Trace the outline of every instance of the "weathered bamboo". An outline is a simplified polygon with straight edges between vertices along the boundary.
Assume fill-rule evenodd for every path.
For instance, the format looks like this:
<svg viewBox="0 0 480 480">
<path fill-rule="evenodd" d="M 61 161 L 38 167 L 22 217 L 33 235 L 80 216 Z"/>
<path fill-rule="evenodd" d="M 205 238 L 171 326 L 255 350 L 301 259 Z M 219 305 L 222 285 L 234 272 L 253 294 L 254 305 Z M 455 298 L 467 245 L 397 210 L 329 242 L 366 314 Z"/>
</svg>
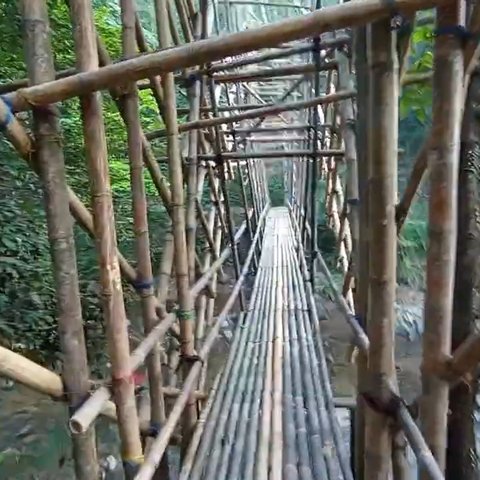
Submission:
<svg viewBox="0 0 480 480">
<path fill-rule="evenodd" d="M 369 152 L 369 216 L 368 223 L 370 231 L 368 312 L 367 317 L 367 332 L 371 342 L 368 360 L 369 387 L 380 399 L 389 398 L 389 385 L 395 381 L 394 347 L 395 315 L 394 307 L 396 287 L 396 229 L 395 220 L 398 118 L 397 98 L 398 94 L 398 67 L 396 63 L 395 42 L 390 26 L 390 21 L 381 21 L 370 25 L 370 46 L 369 53 L 371 109 L 369 125 L 371 148 Z M 391 429 L 388 416 L 370 408 L 366 408 L 365 479 L 383 479 L 388 477 L 391 466 Z"/>
<path fill-rule="evenodd" d="M 186 360 L 194 355 L 194 341 L 193 324 L 194 308 L 193 299 L 189 289 L 188 257 L 185 226 L 183 179 L 182 164 L 178 134 L 176 107 L 176 96 L 173 76 L 170 72 L 163 76 L 163 85 L 165 97 L 165 123 L 168 130 L 167 148 L 169 159 L 169 173 L 171 182 L 172 200 L 172 216 L 175 253 L 174 259 L 179 309 L 178 315 L 180 323 L 181 345 L 181 351 Z M 155 0 L 156 10 L 157 31 L 160 47 L 165 48 L 170 47 L 171 35 L 168 26 L 168 16 L 166 0 Z M 188 443 L 197 417 L 195 401 L 193 397 L 189 397 L 184 419 L 182 436 L 184 449 Z M 186 378 L 190 368 L 187 361 L 185 362 L 183 372 Z M 183 13 L 180 9 L 179 14 Z"/>
<path fill-rule="evenodd" d="M 157 323 L 156 304 L 154 295 L 152 267 L 150 257 L 150 245 L 147 212 L 147 202 L 144 182 L 142 146 L 142 134 L 139 113 L 138 91 L 135 84 L 131 84 L 123 97 L 123 106 L 127 129 L 128 152 L 130 163 L 130 171 L 133 213 L 133 218 L 137 264 L 137 277 L 135 286 L 141 297 L 141 303 L 144 331 L 147 336 Z M 155 344 L 148 356 L 147 360 L 150 406 L 150 421 L 153 428 L 160 429 L 165 421 L 165 403 L 162 389 L 163 385 L 159 345 Z M 122 36 L 123 54 L 127 58 L 136 54 L 136 18 L 133 0 L 121 0 Z M 162 478 L 169 475 L 168 461 L 163 461 L 155 477 Z"/>
<path fill-rule="evenodd" d="M 448 35 L 438 35 L 435 41 L 434 52 L 435 71 L 433 82 L 434 92 L 432 126 L 432 149 L 429 155 L 430 182 L 429 213 L 429 246 L 426 271 L 425 324 L 423 339 L 422 394 L 420 412 L 421 424 L 425 439 L 433 453 L 442 471 L 445 469 L 449 383 L 437 377 L 431 370 L 434 365 L 451 352 L 451 331 L 457 224 L 457 186 L 460 133 L 463 105 L 463 59 L 461 42 L 458 38 Z M 462 10 L 462 2 L 454 1 L 450 5 L 437 9 L 437 29 L 447 28 L 451 24 L 463 25 Z M 421 479 L 427 478 L 427 474 L 422 472 Z M 446 97 L 439 92 L 450 92 Z"/>
<path fill-rule="evenodd" d="M 68 78 L 53 81 L 41 86 L 35 86 L 20 90 L 7 97 L 16 110 L 28 109 L 31 105 L 52 104 L 76 96 L 107 88 L 117 83 L 119 78 L 126 82 L 133 81 L 159 74 L 210 62 L 227 56 L 236 55 L 257 49 L 276 45 L 281 41 L 285 42 L 316 35 L 328 30 L 355 26 L 390 16 L 390 7 L 380 0 L 365 0 L 361 2 L 349 2 L 339 5 L 327 7 L 304 16 L 290 19 L 254 29 L 216 38 L 201 40 L 192 45 L 182 46 L 124 61 L 97 71 L 76 74 Z M 397 0 L 395 10 L 399 13 L 407 13 L 445 3 L 447 0 Z"/>
<path fill-rule="evenodd" d="M 475 330 L 475 311 L 476 307 L 475 292 L 479 285 L 475 273 L 479 267 L 478 242 L 477 235 L 478 229 L 476 217 L 479 188 L 478 180 L 474 172 L 480 153 L 480 128 L 474 105 L 478 104 L 480 97 L 480 77 L 473 73 L 465 107 L 462 128 L 460 155 L 458 198 L 458 230 L 453 307 L 452 342 L 453 356 L 455 360 L 456 350 Z M 477 382 L 474 377 L 471 381 L 466 376 L 452 387 L 449 397 L 448 437 L 446 467 L 446 478 L 452 478 L 456 475 L 466 480 L 474 480 L 480 476 L 479 461 L 472 461 L 472 453 L 475 449 L 475 428 L 474 413 L 476 408 Z"/>
<path fill-rule="evenodd" d="M 131 377 L 130 358 L 127 323 L 116 248 L 116 238 L 108 166 L 107 152 L 101 102 L 98 94 L 87 93 L 80 98 L 86 151 L 90 179 L 94 220 L 100 267 L 100 278 L 103 300 L 103 310 L 106 326 L 110 357 L 112 366 L 113 392 L 119 420 L 119 428 L 122 445 L 122 456 L 125 462 L 127 478 L 131 475 L 128 466 L 136 467 L 143 458 L 139 430 L 139 423 L 135 404 L 134 387 Z M 89 0 L 72 0 L 70 4 L 72 22 L 74 26 L 74 38 L 78 69 L 83 72 L 93 72 L 98 70 L 98 61 L 96 49 L 92 8 Z"/>
<path fill-rule="evenodd" d="M 220 74 L 213 75 L 213 79 L 216 84 L 226 83 L 247 82 L 263 81 L 267 79 L 277 80 L 301 74 L 307 74 L 315 72 L 316 68 L 315 64 L 307 64 L 291 65 L 283 67 L 260 69 L 249 71 L 244 71 L 240 73 Z M 328 62 L 319 65 L 319 71 L 327 71 L 338 68 L 336 62 Z"/>
<path fill-rule="evenodd" d="M 233 151 L 222 153 L 222 157 L 226 160 L 260 159 L 281 158 L 301 157 L 297 160 L 304 161 L 308 161 L 308 157 L 312 156 L 312 150 L 279 150 L 271 150 L 247 151 L 243 152 Z M 343 157 L 345 152 L 340 149 L 333 149 L 329 150 L 318 150 L 315 154 L 316 157 L 329 157 L 333 159 L 332 157 Z M 204 162 L 216 160 L 216 154 L 199 154 L 198 159 Z M 167 161 L 168 157 L 159 157 L 157 161 L 165 163 Z"/>
<path fill-rule="evenodd" d="M 33 110 L 33 125 L 36 142 L 36 160 L 43 185 L 46 209 L 47 224 L 54 272 L 60 344 L 63 356 L 62 380 L 60 380 L 60 391 L 68 397 L 69 408 L 74 409 L 89 393 L 89 372 L 83 324 L 72 221 L 69 211 L 64 157 L 60 140 L 61 134 L 58 109 L 53 105 L 46 108 Z M 21 4 L 23 20 L 28 75 L 31 85 L 50 81 L 55 78 L 53 55 L 50 40 L 50 29 L 46 3 L 41 0 L 23 0 Z M 99 475 L 95 441 L 95 431 L 93 427 L 84 433 L 72 436 L 76 478 L 80 480 L 89 480 Z"/>
<path fill-rule="evenodd" d="M 358 273 L 355 297 L 355 310 L 358 316 L 360 326 L 365 330 L 368 306 L 369 251 L 368 228 L 368 195 L 369 175 L 367 162 L 369 145 L 368 127 L 367 123 L 369 107 L 369 87 L 367 67 L 366 34 L 366 27 L 357 28 L 354 34 L 354 50 L 356 77 L 358 94 L 357 99 L 357 113 L 355 126 L 356 136 L 356 146 L 358 158 L 359 230 L 358 257 Z M 357 393 L 356 397 L 357 403 L 355 415 L 354 434 L 354 444 L 353 461 L 356 480 L 364 480 L 365 438 L 365 405 L 361 392 L 366 390 L 367 359 L 365 353 L 360 350 L 357 359 Z"/>
<path fill-rule="evenodd" d="M 187 191 L 186 231 L 187 246 L 189 275 L 190 282 L 194 282 L 195 272 L 196 225 L 196 214 L 197 210 L 201 211 L 201 205 L 199 209 L 196 203 L 197 195 L 197 175 L 198 165 L 197 161 L 198 151 L 198 136 L 199 132 L 193 129 L 188 136 L 188 168 Z M 200 116 L 201 90 L 201 83 L 199 78 L 195 78 L 188 89 L 189 103 L 189 112 L 188 121 L 194 121 L 198 120 Z M 198 39 L 198 30 L 200 25 L 197 20 L 196 31 L 196 36 Z"/>
<path fill-rule="evenodd" d="M 77 410 L 72 416 L 69 422 L 70 430 L 75 433 L 80 433 L 88 429 L 91 424 L 99 414 L 104 406 L 111 396 L 110 388 L 103 386 L 95 391 Z M 135 349 L 129 359 L 129 365 L 132 371 L 137 370 L 143 363 L 154 346 L 160 341 L 171 326 L 176 320 L 176 316 L 170 313 L 161 323 L 157 324 Z"/>
<path fill-rule="evenodd" d="M 309 108 L 319 105 L 340 101 L 355 96 L 355 91 L 340 91 L 331 95 L 326 95 L 303 101 L 286 103 L 269 107 L 263 107 L 227 117 L 219 117 L 199 120 L 195 122 L 188 122 L 178 125 L 179 132 L 188 131 L 192 129 L 200 129 L 213 126 L 231 124 L 249 119 L 262 118 L 270 116 L 275 116 L 282 112 L 298 110 Z M 158 130 L 147 133 L 147 138 L 150 139 L 165 137 L 167 134 L 166 130 Z"/>
<path fill-rule="evenodd" d="M 65 400 L 66 394 L 62 377 L 40 365 L 4 347 L 0 347 L 0 375 L 6 377 L 27 387 L 33 390 L 60 400 Z M 100 411 L 101 414 L 112 420 L 116 421 L 116 410 L 114 402 L 106 402 Z"/>
</svg>

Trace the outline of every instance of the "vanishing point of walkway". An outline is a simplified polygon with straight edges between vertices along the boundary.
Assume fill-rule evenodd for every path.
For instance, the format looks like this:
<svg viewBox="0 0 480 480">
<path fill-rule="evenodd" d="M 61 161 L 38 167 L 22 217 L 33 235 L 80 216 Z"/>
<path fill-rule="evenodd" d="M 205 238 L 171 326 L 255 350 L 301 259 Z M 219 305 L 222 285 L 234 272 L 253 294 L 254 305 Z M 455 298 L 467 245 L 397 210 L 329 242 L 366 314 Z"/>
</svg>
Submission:
<svg viewBox="0 0 480 480">
<path fill-rule="evenodd" d="M 262 253 L 249 308 L 237 326 L 228 360 L 211 404 L 201 421 L 201 437 L 188 453 L 181 475 L 182 480 L 214 479 L 219 480 L 260 480 L 264 479 L 313 480 L 352 479 L 349 465 L 334 410 L 333 401 L 314 302 L 307 294 L 301 269 L 297 259 L 295 232 L 287 208 L 273 208 L 267 218 Z"/>
</svg>

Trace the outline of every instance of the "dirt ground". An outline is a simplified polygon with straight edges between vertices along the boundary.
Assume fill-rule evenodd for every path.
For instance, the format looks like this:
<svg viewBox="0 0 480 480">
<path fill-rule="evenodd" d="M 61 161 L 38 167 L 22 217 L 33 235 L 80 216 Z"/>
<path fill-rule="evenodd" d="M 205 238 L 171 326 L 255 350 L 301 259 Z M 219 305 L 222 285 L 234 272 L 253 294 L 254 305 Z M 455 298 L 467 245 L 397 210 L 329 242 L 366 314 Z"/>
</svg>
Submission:
<svg viewBox="0 0 480 480">
<path fill-rule="evenodd" d="M 335 397 L 353 397 L 355 393 L 356 381 L 356 365 L 350 362 L 349 356 L 352 335 L 350 327 L 344 320 L 336 308 L 334 303 L 330 301 L 323 302 L 325 320 L 321 325 L 332 376 L 332 383 Z M 421 340 L 411 341 L 397 333 L 395 338 L 396 344 L 396 357 L 397 375 L 402 397 L 408 402 L 413 401 L 418 395 L 421 389 L 420 378 L 421 350 Z M 420 293 L 404 288 L 399 288 L 397 299 L 412 303 L 423 302 Z"/>
</svg>

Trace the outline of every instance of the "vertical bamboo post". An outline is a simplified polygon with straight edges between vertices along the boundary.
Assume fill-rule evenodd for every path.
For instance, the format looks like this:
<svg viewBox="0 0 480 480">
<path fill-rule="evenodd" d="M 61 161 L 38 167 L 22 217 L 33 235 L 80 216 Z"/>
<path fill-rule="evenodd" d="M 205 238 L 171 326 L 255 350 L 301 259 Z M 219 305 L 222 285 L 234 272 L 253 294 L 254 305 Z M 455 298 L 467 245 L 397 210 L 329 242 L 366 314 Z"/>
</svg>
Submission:
<svg viewBox="0 0 480 480">
<path fill-rule="evenodd" d="M 133 83 L 127 87 L 123 101 L 124 114 L 127 128 L 128 152 L 130 163 L 130 172 L 135 240 L 137 264 L 137 276 L 135 287 L 140 294 L 144 330 L 146 336 L 157 324 L 156 305 L 154 294 L 147 211 L 147 203 L 144 180 L 143 168 L 142 135 L 139 113 L 139 103 L 137 86 Z M 150 420 L 152 429 L 159 431 L 166 420 L 160 352 L 158 343 L 151 351 L 147 359 L 150 405 Z M 123 53 L 125 58 L 136 56 L 136 16 L 133 0 L 121 0 L 122 36 Z M 168 457 L 164 456 L 155 478 L 168 477 Z"/>
<path fill-rule="evenodd" d="M 477 303 L 475 293 L 478 288 L 479 250 L 477 207 L 480 196 L 480 185 L 475 171 L 480 157 L 480 123 L 475 112 L 475 107 L 480 102 L 480 76 L 475 72 L 472 76 L 463 119 L 458 192 L 458 231 L 453 309 L 452 342 L 452 350 L 458 348 L 467 337 L 475 332 L 475 311 Z M 476 440 L 474 412 L 476 408 L 476 396 L 478 392 L 478 383 L 476 378 L 469 382 L 465 380 L 456 385 L 450 390 L 449 401 L 448 441 L 447 452 L 446 478 L 478 479 L 480 475 L 480 464 L 475 449 Z"/>
<path fill-rule="evenodd" d="M 395 221 L 397 152 L 398 132 L 398 71 L 395 52 L 395 39 L 389 19 L 376 22 L 370 25 L 369 65 L 371 74 L 370 96 L 372 105 L 369 127 L 371 136 L 369 193 L 369 225 L 370 231 L 369 278 L 367 332 L 371 342 L 368 363 L 368 372 L 371 390 L 382 400 L 388 398 L 391 385 L 395 379 L 394 344 L 395 313 L 394 308 L 396 289 L 396 226 Z M 366 411 L 365 478 L 371 480 L 384 480 L 389 478 L 391 467 L 392 441 L 389 417 L 369 408 Z"/>
<path fill-rule="evenodd" d="M 129 465 L 134 471 L 143 458 L 131 371 L 127 322 L 116 247 L 116 237 L 108 165 L 105 131 L 100 93 L 85 94 L 80 98 L 86 151 L 91 185 L 92 203 L 96 236 L 100 267 L 100 279 L 102 291 L 104 314 L 112 368 L 113 390 L 117 411 L 122 449 L 127 475 L 130 476 Z M 78 71 L 93 71 L 99 68 L 96 46 L 92 7 L 89 0 L 70 0 L 71 17 L 74 29 L 74 37 Z"/>
<path fill-rule="evenodd" d="M 165 122 L 168 134 L 167 143 L 167 153 L 169 160 L 169 170 L 171 182 L 172 202 L 172 217 L 175 254 L 174 263 L 176 272 L 181 341 L 181 351 L 184 361 L 183 376 L 186 377 L 190 368 L 190 359 L 194 358 L 194 309 L 193 300 L 189 290 L 188 259 L 185 226 L 185 219 L 182 162 L 178 134 L 176 103 L 176 94 L 173 73 L 166 73 L 163 77 L 163 82 L 165 98 Z M 168 23 L 167 0 L 155 0 L 157 28 L 157 32 L 161 48 L 168 48 L 171 43 L 171 38 Z M 183 424 L 183 448 L 187 446 L 197 418 L 195 398 L 191 395 L 186 406 Z"/>
<path fill-rule="evenodd" d="M 196 237 L 196 210 L 198 158 L 198 141 L 199 131 L 195 129 L 188 133 L 188 168 L 187 191 L 187 242 L 190 282 L 194 283 L 195 277 L 195 259 Z M 201 83 L 200 78 L 194 74 L 191 78 L 191 83 L 188 87 L 188 93 L 190 112 L 189 111 L 188 121 L 195 121 L 200 118 L 201 88 Z M 197 40 L 199 36 L 200 22 L 197 18 L 195 29 L 195 37 Z"/>
<path fill-rule="evenodd" d="M 439 33 L 436 38 L 434 48 L 433 104 L 432 121 L 432 143 L 429 155 L 430 181 L 429 214 L 429 244 L 426 273 L 427 279 L 425 303 L 425 328 L 423 338 L 422 390 L 420 413 L 422 429 L 426 441 L 438 463 L 441 470 L 445 469 L 449 384 L 435 375 L 435 365 L 449 355 L 451 350 L 451 333 L 457 226 L 457 189 L 461 118 L 463 106 L 463 65 L 462 42 L 460 38 L 447 32 L 454 25 L 460 25 L 464 23 L 462 7 L 463 1 L 455 1 L 437 9 L 437 29 Z M 422 480 L 429 476 L 423 471 L 421 475 Z"/>
<path fill-rule="evenodd" d="M 215 153 L 217 157 L 217 166 L 216 166 L 220 182 L 220 187 L 222 194 L 225 208 L 225 212 L 227 231 L 232 251 L 235 276 L 237 280 L 240 278 L 240 272 L 241 268 L 237 244 L 234 237 L 234 226 L 227 184 L 226 173 L 226 164 L 221 153 L 220 134 L 220 130 L 218 126 L 215 126 Z M 210 76 L 209 81 L 209 87 L 212 109 L 215 116 L 218 116 L 218 109 L 216 103 L 213 79 Z M 244 310 L 246 305 L 243 289 L 239 293 L 239 302 L 241 310 Z"/>
<path fill-rule="evenodd" d="M 54 272 L 59 328 L 60 344 L 63 356 L 63 367 L 62 376 L 67 394 L 70 409 L 75 409 L 89 394 L 89 372 L 83 324 L 72 221 L 69 210 L 68 192 L 63 151 L 61 145 L 61 131 L 58 117 L 59 113 L 55 105 L 33 110 L 33 126 L 36 142 L 36 157 L 44 192 L 48 232 Z M 27 68 L 30 84 L 34 85 L 50 81 L 55 79 L 54 59 L 51 45 L 47 6 L 44 0 L 22 0 L 21 4 L 23 20 Z M 95 439 L 95 430 L 92 426 L 84 434 L 72 434 L 73 451 L 76 479 L 81 480 L 90 480 L 99 476 Z"/>
<path fill-rule="evenodd" d="M 355 29 L 354 38 L 354 53 L 357 88 L 356 144 L 358 155 L 358 165 L 359 211 L 358 280 L 355 295 L 355 306 L 358 318 L 362 327 L 366 329 L 366 323 L 368 299 L 369 236 L 368 221 L 368 167 L 367 163 L 369 147 L 368 127 L 367 123 L 369 107 L 368 83 L 366 45 L 366 26 Z M 364 401 L 361 395 L 365 385 L 367 362 L 365 354 L 359 350 L 357 360 L 357 396 L 355 416 L 355 447 L 354 454 L 355 480 L 364 480 L 365 440 L 365 408 Z"/>
</svg>

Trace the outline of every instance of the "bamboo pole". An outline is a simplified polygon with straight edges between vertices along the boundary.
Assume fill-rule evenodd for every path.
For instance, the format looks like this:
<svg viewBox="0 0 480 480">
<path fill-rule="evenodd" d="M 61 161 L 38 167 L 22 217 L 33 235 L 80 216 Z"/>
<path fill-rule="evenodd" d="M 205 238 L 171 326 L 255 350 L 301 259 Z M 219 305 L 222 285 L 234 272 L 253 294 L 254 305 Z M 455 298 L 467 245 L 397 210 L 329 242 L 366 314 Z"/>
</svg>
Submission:
<svg viewBox="0 0 480 480">
<path fill-rule="evenodd" d="M 141 303 L 144 331 L 146 336 L 151 332 L 157 322 L 156 305 L 153 286 L 153 276 L 150 255 L 150 247 L 147 210 L 147 202 L 144 182 L 142 146 L 142 133 L 139 114 L 139 106 L 138 91 L 135 84 L 131 84 L 123 96 L 122 102 L 127 129 L 128 152 L 130 163 L 130 172 L 135 240 L 135 244 L 137 263 L 137 277 L 135 286 L 141 297 Z M 162 389 L 163 385 L 159 345 L 155 344 L 147 358 L 147 364 L 150 402 L 150 421 L 152 428 L 159 430 L 166 420 L 165 403 Z M 123 55 L 127 58 L 136 54 L 136 18 L 133 0 L 121 0 L 122 36 Z M 163 461 L 155 477 L 162 478 L 169 475 L 168 461 Z"/>
<path fill-rule="evenodd" d="M 181 343 L 181 352 L 186 361 L 194 356 L 194 341 L 193 324 L 194 308 L 193 299 L 189 289 L 188 257 L 185 226 L 184 200 L 182 163 L 179 145 L 176 109 L 176 96 L 173 76 L 170 72 L 163 76 L 163 85 L 165 96 L 165 123 L 169 133 L 167 144 L 172 195 L 172 212 L 173 232 L 175 251 L 175 263 L 177 291 L 178 296 Z M 166 0 L 156 0 L 155 4 L 156 8 L 157 33 L 161 48 L 170 47 L 171 35 L 168 28 L 166 28 L 168 16 Z M 194 398 L 190 396 L 188 399 L 183 424 L 182 440 L 184 449 L 188 443 L 197 419 L 196 407 Z M 189 362 L 184 362 L 183 376 L 186 378 L 190 369 Z"/>
<path fill-rule="evenodd" d="M 470 335 L 475 332 L 475 291 L 478 285 L 475 273 L 478 267 L 478 248 L 476 206 L 479 195 L 478 180 L 472 170 L 472 165 L 477 162 L 479 154 L 480 125 L 475 113 L 474 105 L 480 100 L 480 77 L 476 73 L 472 76 L 463 118 L 461 138 L 458 195 L 458 232 L 453 305 L 452 346 L 454 359 L 457 350 Z M 480 476 L 480 467 L 477 461 L 472 461 L 471 455 L 475 448 L 475 422 L 473 413 L 476 407 L 476 398 L 478 391 L 477 382 L 473 379 L 469 381 L 465 378 L 450 389 L 449 408 L 446 477 L 452 479 L 456 475 L 465 480 L 472 480 Z"/>
<path fill-rule="evenodd" d="M 67 394 L 64 389 L 64 383 L 62 377 L 40 365 L 4 347 L 0 347 L 0 375 L 6 377 L 27 387 L 37 392 L 50 396 L 55 399 L 61 400 L 65 400 Z M 106 402 L 100 411 L 101 414 L 112 420 L 116 421 L 116 411 L 114 402 Z"/>
<path fill-rule="evenodd" d="M 188 169 L 187 188 L 186 233 L 188 260 L 189 276 L 190 282 L 194 282 L 195 272 L 196 224 L 196 214 L 197 210 L 202 211 L 201 208 L 197 208 L 196 199 L 197 199 L 198 147 L 199 142 L 198 139 L 199 132 L 193 129 L 188 135 Z M 189 111 L 188 121 L 196 121 L 200 118 L 201 90 L 201 80 L 196 76 L 188 89 L 189 105 Z M 195 36 L 198 40 L 199 34 L 200 22 L 197 18 Z"/>
<path fill-rule="evenodd" d="M 398 69 L 395 52 L 395 40 L 390 27 L 390 21 L 373 22 L 370 28 L 370 39 L 369 62 L 370 71 L 371 119 L 369 124 L 371 148 L 369 152 L 369 226 L 370 232 L 368 313 L 367 320 L 367 332 L 371 342 L 368 360 L 368 370 L 370 389 L 376 392 L 380 399 L 389 398 L 389 385 L 395 381 L 394 345 L 395 315 L 394 307 L 396 287 L 396 230 L 395 219 L 397 152 L 398 130 L 398 109 L 397 105 L 398 91 Z M 392 443 L 390 423 L 386 415 L 367 407 L 366 413 L 365 466 L 365 478 L 371 480 L 388 478 L 391 467 Z"/>
<path fill-rule="evenodd" d="M 445 467 L 449 386 L 447 382 L 437 377 L 431 370 L 434 365 L 450 353 L 454 274 L 455 270 L 455 251 L 457 231 L 457 190 L 458 160 L 460 141 L 460 130 L 463 106 L 463 59 L 461 43 L 459 39 L 449 35 L 438 35 L 435 42 L 434 53 L 435 70 L 433 82 L 434 93 L 433 112 L 432 150 L 429 155 L 430 179 L 429 216 L 429 247 L 427 259 L 427 287 L 425 301 L 425 327 L 423 339 L 422 394 L 420 412 L 420 418 L 425 439 L 432 451 L 442 471 Z M 456 1 L 437 10 L 437 28 L 441 29 L 453 24 L 463 25 L 462 10 L 462 2 Z M 421 479 L 427 478 L 426 472 L 422 472 Z M 439 93 L 449 92 L 448 97 Z"/>
<path fill-rule="evenodd" d="M 361 327 L 365 330 L 368 307 L 369 250 L 368 231 L 368 218 L 369 176 L 367 160 L 370 147 L 367 122 L 369 107 L 369 86 L 367 68 L 366 33 L 366 27 L 357 28 L 354 34 L 354 52 L 356 76 L 358 93 L 357 100 L 356 133 L 356 146 L 358 158 L 359 228 L 358 259 L 358 282 L 355 293 L 355 310 L 358 316 Z M 365 442 L 365 407 L 364 400 L 361 394 L 366 388 L 367 358 L 364 352 L 360 350 L 357 359 L 357 381 L 356 404 L 354 431 L 354 469 L 356 476 L 356 480 L 364 480 Z"/>
<path fill-rule="evenodd" d="M 199 120 L 195 122 L 189 122 L 179 125 L 179 132 L 184 132 L 193 129 L 200 129 L 208 127 L 227 124 L 231 124 L 245 120 L 279 115 L 279 113 L 309 108 L 319 105 L 340 101 L 355 96 L 355 91 L 340 91 L 330 95 L 326 95 L 303 101 L 293 102 L 286 103 L 269 107 L 263 107 L 227 117 L 219 117 Z M 157 130 L 146 134 L 149 140 L 166 136 L 166 130 Z"/>
<path fill-rule="evenodd" d="M 219 176 L 220 184 L 224 202 L 228 236 L 232 250 L 235 275 L 237 281 L 240 277 L 241 266 L 236 242 L 234 236 L 234 225 L 231 213 L 231 209 L 227 185 L 227 181 L 225 173 L 225 167 L 224 158 L 222 153 L 221 136 L 220 130 L 218 126 L 214 127 L 215 135 L 214 152 L 216 157 L 217 171 Z M 208 87 L 213 115 L 218 117 L 217 103 L 215 95 L 215 85 L 211 76 L 208 77 Z M 245 299 L 243 290 L 241 290 L 239 296 L 240 309 L 243 311 L 245 308 Z M 208 8 L 206 8 L 205 15 L 208 15 Z"/>
<path fill-rule="evenodd" d="M 263 81 L 269 79 L 275 80 L 297 75 L 313 73 L 317 70 L 315 64 L 308 64 L 290 65 L 282 67 L 260 69 L 248 71 L 248 70 L 239 73 L 221 74 L 213 75 L 213 79 L 216 84 L 229 83 Z M 330 62 L 319 64 L 319 71 L 326 71 L 338 68 L 336 62 Z"/>
<path fill-rule="evenodd" d="M 301 157 L 297 159 L 303 162 L 311 160 L 307 157 L 313 157 L 311 150 L 279 150 L 269 150 L 247 151 L 244 152 L 232 151 L 222 153 L 222 157 L 225 160 L 265 159 L 276 158 L 284 158 Z M 318 150 L 315 153 L 315 157 L 328 157 L 332 158 L 332 164 L 334 164 L 334 157 L 343 157 L 345 152 L 340 149 L 332 149 L 328 150 Z M 204 162 L 216 161 L 216 154 L 199 154 L 198 159 Z M 166 162 L 167 157 L 162 157 L 158 158 L 158 162 Z"/>
<path fill-rule="evenodd" d="M 198 41 L 191 45 L 182 46 L 124 61 L 97 71 L 83 72 L 64 79 L 55 80 L 44 85 L 29 87 L 8 95 L 7 98 L 16 110 L 28 109 L 32 105 L 52 104 L 76 96 L 107 88 L 117 83 L 120 77 L 126 83 L 159 74 L 210 62 L 228 56 L 236 55 L 257 49 L 274 46 L 280 42 L 286 42 L 317 35 L 329 30 L 355 26 L 391 16 L 391 8 L 381 0 L 365 0 L 361 2 L 349 2 L 339 5 L 327 7 L 307 15 L 278 22 L 261 27 L 225 36 Z M 397 13 L 408 13 L 420 9 L 443 4 L 447 0 L 398 0 L 395 5 Z"/>
<path fill-rule="evenodd" d="M 92 202 L 100 268 L 100 278 L 103 300 L 103 307 L 112 368 L 113 390 L 119 421 L 119 428 L 122 445 L 122 454 L 125 464 L 127 478 L 131 476 L 130 465 L 134 471 L 143 458 L 139 430 L 139 423 L 135 404 L 134 387 L 131 376 L 128 330 L 116 248 L 116 238 L 109 176 L 104 124 L 99 94 L 84 94 L 80 99 L 84 129 L 85 145 L 91 185 Z M 77 60 L 77 68 L 81 71 L 92 72 L 98 70 L 98 62 L 95 41 L 92 6 L 88 0 L 72 0 L 70 4 L 72 22 L 74 26 L 74 37 Z"/>
<path fill-rule="evenodd" d="M 72 221 L 69 213 L 67 188 L 64 157 L 60 141 L 61 133 L 58 116 L 59 112 L 53 105 L 46 108 L 33 110 L 33 125 L 36 142 L 36 159 L 43 185 L 46 209 L 47 224 L 55 281 L 60 344 L 63 357 L 62 380 L 55 393 L 60 392 L 68 398 L 69 408 L 74 409 L 89 393 L 89 371 L 83 324 Z M 23 0 L 21 4 L 23 21 L 28 75 L 31 84 L 38 84 L 52 80 L 55 76 L 47 8 L 44 1 Z M 72 436 L 74 462 L 76 478 L 80 480 L 89 480 L 99 475 L 95 441 L 95 431 L 93 427 L 84 433 Z M 43 380 L 52 379 L 54 374 L 46 374 Z M 28 362 L 23 361 L 23 367 Z"/>
</svg>

